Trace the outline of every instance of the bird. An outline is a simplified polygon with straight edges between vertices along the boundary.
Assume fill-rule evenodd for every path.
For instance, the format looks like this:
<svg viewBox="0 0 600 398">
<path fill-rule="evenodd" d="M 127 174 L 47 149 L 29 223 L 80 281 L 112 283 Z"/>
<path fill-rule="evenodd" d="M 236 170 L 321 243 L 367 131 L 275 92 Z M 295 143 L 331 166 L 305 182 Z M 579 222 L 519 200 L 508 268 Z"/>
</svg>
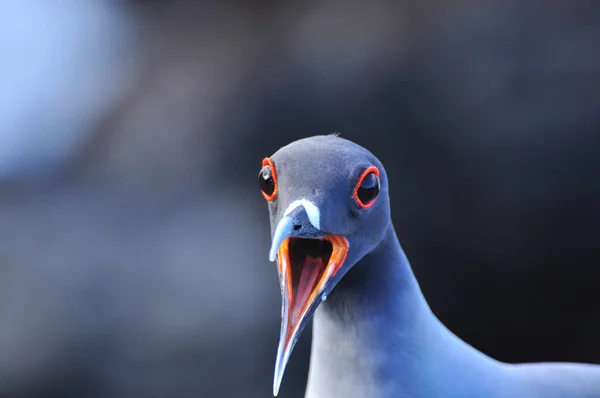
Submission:
<svg viewBox="0 0 600 398">
<path fill-rule="evenodd" d="M 268 203 L 271 231 L 270 262 L 276 262 L 282 297 L 281 328 L 275 363 L 273 395 L 277 396 L 291 352 L 307 324 L 312 320 L 312 344 L 305 398 L 600 398 L 600 366 L 586 363 L 505 363 L 484 354 L 451 332 L 433 313 L 421 290 L 405 253 L 399 242 L 391 217 L 388 178 L 382 163 L 366 148 L 334 134 L 312 136 L 294 141 L 263 160 L 258 177 L 260 192 Z"/>
</svg>

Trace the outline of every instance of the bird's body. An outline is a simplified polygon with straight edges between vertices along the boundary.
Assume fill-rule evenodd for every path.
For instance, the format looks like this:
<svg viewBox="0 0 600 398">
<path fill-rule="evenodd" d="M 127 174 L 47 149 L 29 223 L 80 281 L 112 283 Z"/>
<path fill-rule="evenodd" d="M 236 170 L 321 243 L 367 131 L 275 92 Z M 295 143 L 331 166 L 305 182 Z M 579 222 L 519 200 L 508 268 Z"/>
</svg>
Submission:
<svg viewBox="0 0 600 398">
<path fill-rule="evenodd" d="M 593 398 L 600 398 L 600 366 L 573 364 L 534 364 L 512 365 L 497 361 L 474 349 L 451 332 L 437 319 L 428 306 L 390 223 L 388 233 L 378 248 L 361 259 L 342 279 L 313 316 L 313 341 L 306 398 L 323 398 L 336 397 L 359 398 L 373 397 L 382 398 Z"/>
<path fill-rule="evenodd" d="M 376 158 L 358 145 L 334 136 L 320 136 L 294 142 L 276 153 L 270 166 L 277 169 L 280 188 L 269 200 L 281 195 L 280 202 L 270 205 L 275 248 L 287 247 L 278 253 L 284 305 L 281 342 L 276 370 L 275 393 L 289 355 L 303 327 L 314 311 L 312 352 L 306 398 L 600 398 L 600 365 L 547 363 L 514 365 L 496 361 L 467 344 L 445 327 L 432 312 L 426 301 L 398 240 L 390 217 L 386 174 Z M 313 263 L 298 260 L 298 251 L 288 239 L 311 241 L 327 239 L 331 236 L 344 236 L 347 242 L 341 266 L 332 260 L 340 270 L 327 273 L 322 284 L 315 285 L 314 292 L 300 317 L 288 316 L 288 310 L 294 307 L 303 279 L 303 269 Z M 358 177 L 357 187 L 365 188 L 362 179 L 370 168 L 375 166 L 381 179 L 379 196 L 367 205 L 355 207 L 346 204 L 346 197 L 354 197 L 354 201 L 360 201 L 352 187 Z M 305 214 L 295 213 L 298 199 L 310 204 L 310 224 Z"/>
</svg>

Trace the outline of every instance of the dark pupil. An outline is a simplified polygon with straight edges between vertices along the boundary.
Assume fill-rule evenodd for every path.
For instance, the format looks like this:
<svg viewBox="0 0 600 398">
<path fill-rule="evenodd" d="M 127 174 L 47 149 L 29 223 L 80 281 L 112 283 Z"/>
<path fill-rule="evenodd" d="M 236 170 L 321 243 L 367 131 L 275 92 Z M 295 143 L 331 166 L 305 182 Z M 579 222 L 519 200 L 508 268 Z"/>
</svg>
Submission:
<svg viewBox="0 0 600 398">
<path fill-rule="evenodd" d="M 380 184 L 379 179 L 375 173 L 369 173 L 363 180 L 357 191 L 357 195 L 361 202 L 366 205 L 372 201 L 376 198 L 379 192 L 380 188 Z"/>
<path fill-rule="evenodd" d="M 275 184 L 273 179 L 271 170 L 269 166 L 265 166 L 260 172 L 259 177 L 259 185 L 261 190 L 268 196 L 273 194 L 275 188 Z"/>
</svg>

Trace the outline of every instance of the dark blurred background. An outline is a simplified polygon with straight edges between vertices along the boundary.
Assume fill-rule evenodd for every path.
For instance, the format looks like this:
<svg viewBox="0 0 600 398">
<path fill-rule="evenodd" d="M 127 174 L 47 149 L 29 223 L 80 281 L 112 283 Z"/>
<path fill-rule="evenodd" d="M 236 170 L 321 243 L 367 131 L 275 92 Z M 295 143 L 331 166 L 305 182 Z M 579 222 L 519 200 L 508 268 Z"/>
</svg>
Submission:
<svg viewBox="0 0 600 398">
<path fill-rule="evenodd" d="M 275 266 L 268 261 L 269 235 L 267 209 L 256 184 L 261 159 L 294 139 L 336 131 L 373 151 L 383 162 L 390 176 L 394 223 L 432 309 L 455 333 L 485 352 L 503 361 L 600 361 L 600 2 L 575 0 L 338 1 L 286 2 L 5 0 L 0 5 L 0 397 L 14 398 L 59 396 L 67 398 L 270 397 L 280 318 L 280 294 Z M 310 333 L 306 333 L 295 350 L 283 382 L 281 397 L 302 398 L 308 369 Z"/>
</svg>

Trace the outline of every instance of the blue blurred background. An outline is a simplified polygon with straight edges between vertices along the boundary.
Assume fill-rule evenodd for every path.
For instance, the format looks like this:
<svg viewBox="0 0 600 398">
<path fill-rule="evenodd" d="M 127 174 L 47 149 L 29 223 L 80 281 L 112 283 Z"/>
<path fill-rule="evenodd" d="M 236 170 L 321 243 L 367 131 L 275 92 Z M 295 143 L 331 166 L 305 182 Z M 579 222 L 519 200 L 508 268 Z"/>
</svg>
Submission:
<svg viewBox="0 0 600 398">
<path fill-rule="evenodd" d="M 256 182 L 261 159 L 294 139 L 334 131 L 367 147 L 382 160 L 390 176 L 394 223 L 432 309 L 455 333 L 501 361 L 600 361 L 600 2 L 577 0 L 396 1 L 230 2 L 147 0 L 128 1 L 8 0 L 0 1 L 0 396 L 9 398 L 58 396 L 68 398 L 269 397 L 279 328 L 280 296 L 275 266 L 268 262 L 269 235 L 267 210 Z M 308 369 L 310 334 L 306 332 L 291 359 L 280 396 L 302 398 Z"/>
</svg>

